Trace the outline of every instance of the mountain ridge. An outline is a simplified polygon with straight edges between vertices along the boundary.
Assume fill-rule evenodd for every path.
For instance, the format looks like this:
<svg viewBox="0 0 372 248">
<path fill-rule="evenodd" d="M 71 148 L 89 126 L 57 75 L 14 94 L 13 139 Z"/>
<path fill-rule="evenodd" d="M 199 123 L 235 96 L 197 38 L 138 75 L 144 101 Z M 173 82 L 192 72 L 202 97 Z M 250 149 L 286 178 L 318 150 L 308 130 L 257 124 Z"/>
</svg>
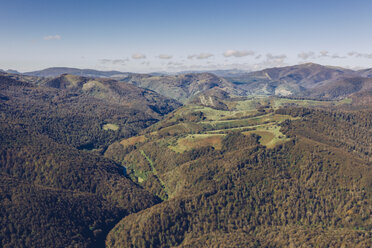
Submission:
<svg viewBox="0 0 372 248">
<path fill-rule="evenodd" d="M 33 81 L 38 84 L 45 84 L 46 80 L 51 85 L 67 75 L 72 75 L 100 80 L 114 80 L 132 84 L 136 86 L 154 91 L 162 95 L 180 102 L 185 103 L 198 101 L 203 94 L 205 94 L 214 99 L 212 102 L 223 96 L 230 97 L 252 96 L 259 95 L 267 96 L 272 95 L 288 97 L 303 97 L 325 99 L 337 99 L 347 97 L 355 93 L 354 98 L 359 91 L 357 89 L 351 90 L 351 85 L 346 87 L 345 82 L 358 78 L 365 78 L 372 77 L 371 69 L 353 70 L 335 66 L 328 66 L 312 63 L 307 63 L 291 66 L 267 68 L 259 71 L 247 72 L 240 70 L 222 70 L 214 72 L 221 72 L 219 76 L 209 72 L 165 74 L 163 73 L 143 74 L 114 71 L 102 71 L 86 69 L 80 69 L 64 67 L 52 68 L 48 68 L 44 70 L 22 74 L 12 74 L 15 79 L 21 80 L 25 76 L 27 81 Z M 370 80 L 363 80 L 368 84 L 370 84 Z M 43 75 L 47 77 L 36 77 Z M 325 90 L 331 92 L 320 92 Z M 343 84 L 343 87 L 336 84 Z M 365 87 L 359 90 L 364 91 Z M 226 92 L 221 94 L 222 91 Z"/>
<path fill-rule="evenodd" d="M 105 71 L 90 69 L 84 69 L 65 67 L 52 67 L 48 68 L 36 71 L 32 71 L 23 73 L 22 74 L 30 76 L 47 77 L 55 77 L 59 76 L 63 74 L 68 74 L 80 76 L 93 77 L 107 77 L 120 76 L 124 77 L 131 73 L 111 70 L 109 71 Z"/>
</svg>

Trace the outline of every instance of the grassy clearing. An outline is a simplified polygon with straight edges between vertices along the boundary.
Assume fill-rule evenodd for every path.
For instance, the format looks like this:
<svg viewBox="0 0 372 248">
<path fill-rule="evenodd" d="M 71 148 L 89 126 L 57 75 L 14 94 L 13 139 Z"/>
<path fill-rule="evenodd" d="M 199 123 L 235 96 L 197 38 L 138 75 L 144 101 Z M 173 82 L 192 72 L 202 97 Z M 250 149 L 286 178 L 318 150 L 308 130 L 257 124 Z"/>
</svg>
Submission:
<svg viewBox="0 0 372 248">
<path fill-rule="evenodd" d="M 332 101 L 327 101 L 307 100 L 300 100 L 281 98 L 274 98 L 270 100 L 270 103 L 274 109 L 276 109 L 282 106 L 290 104 L 305 107 L 325 106 L 348 104 L 350 104 L 353 100 L 349 98 L 342 99 L 344 100 Z"/>
<path fill-rule="evenodd" d="M 237 111 L 256 111 L 258 106 L 268 105 L 269 101 L 267 97 L 256 97 L 254 98 L 253 98 L 237 102 L 236 107 Z"/>
<path fill-rule="evenodd" d="M 142 135 L 143 136 L 137 136 L 126 139 L 124 139 L 119 143 L 125 147 L 133 145 L 144 142 L 148 139 L 146 137 Z"/>
<path fill-rule="evenodd" d="M 109 123 L 102 126 L 103 130 L 107 131 L 109 130 L 113 131 L 117 131 L 119 128 L 119 126 L 115 124 L 113 124 Z"/>
<path fill-rule="evenodd" d="M 330 102 L 307 100 L 298 100 L 270 97 L 258 97 L 238 101 L 236 100 L 230 102 L 233 110 L 219 110 L 203 106 L 191 105 L 187 105 L 176 111 L 172 121 L 175 121 L 175 125 L 160 130 L 159 133 L 167 134 L 173 137 L 165 139 L 168 147 L 176 152 L 182 153 L 189 150 L 209 146 L 213 146 L 216 150 L 221 149 L 223 136 L 232 131 L 238 130 L 248 135 L 255 133 L 260 136 L 260 143 L 266 147 L 271 148 L 288 140 L 286 136 L 280 132 L 280 123 L 288 119 L 293 120 L 301 118 L 299 117 L 295 118 L 288 115 L 275 114 L 272 110 L 288 104 L 302 106 L 310 106 L 329 104 L 334 104 Z M 183 116 L 189 115 L 202 111 L 204 120 L 190 122 L 178 121 Z M 259 112 L 258 108 L 264 108 L 267 112 Z"/>
<path fill-rule="evenodd" d="M 257 130 L 258 127 L 269 127 L 275 124 L 271 123 L 265 123 L 267 124 L 252 125 L 248 126 L 236 127 L 231 128 L 217 129 L 209 131 L 208 131 L 205 133 L 212 134 L 219 134 L 223 133 L 224 134 L 234 131 L 243 131 L 241 132 L 248 131 L 252 131 Z"/>
<path fill-rule="evenodd" d="M 243 132 L 243 134 L 248 135 L 250 135 L 254 133 L 259 135 L 261 137 L 259 141 L 260 143 L 268 148 L 272 148 L 279 144 L 281 144 L 289 140 L 284 134 L 280 132 L 280 126 L 274 125 L 270 125 L 272 126 L 265 126 L 267 127 L 262 126 L 257 128 L 256 130 L 252 131 Z"/>
<path fill-rule="evenodd" d="M 205 107 L 203 108 L 205 109 L 201 109 L 205 116 L 207 121 L 216 121 L 234 119 L 251 117 L 257 113 L 257 111 L 253 110 L 234 110 L 230 111 L 222 110 L 217 110 Z"/>
<path fill-rule="evenodd" d="M 83 85 L 82 89 L 85 91 L 91 90 L 92 88 L 105 89 L 105 87 L 101 82 L 94 80 L 92 80 L 88 82 Z"/>
<path fill-rule="evenodd" d="M 133 175 L 132 179 L 135 181 L 136 179 L 138 183 L 141 183 L 147 180 L 147 178 L 153 173 L 150 171 L 144 171 L 138 170 L 136 169 L 136 165 L 132 164 L 131 164 L 126 168 L 129 170 L 133 171 Z"/>
<path fill-rule="evenodd" d="M 198 132 L 196 131 L 202 127 L 199 124 L 195 123 L 181 123 L 168 127 L 164 128 L 157 132 L 157 134 L 161 134 L 176 135 L 187 133 L 191 133 Z"/>
<path fill-rule="evenodd" d="M 195 105 L 188 105 L 183 108 L 177 112 L 176 111 L 176 115 L 183 116 L 181 115 L 186 115 L 195 112 L 203 112 L 206 121 L 212 121 L 223 120 L 232 119 L 243 118 L 252 116 L 258 112 L 254 109 L 250 110 L 243 110 L 245 109 L 237 110 L 219 110 L 208 107 Z"/>
<path fill-rule="evenodd" d="M 68 87 L 70 88 L 77 87 L 79 82 L 81 81 L 81 78 L 80 77 L 75 75 L 72 75 L 68 74 L 70 75 L 65 75 L 65 78 L 72 84 Z"/>
<path fill-rule="evenodd" d="M 292 117 L 287 115 L 282 115 L 270 113 L 268 114 L 267 114 L 255 117 L 245 118 L 240 119 L 236 120 L 232 120 L 206 121 L 200 122 L 203 124 L 207 124 L 213 127 L 214 130 L 230 129 L 239 128 L 251 127 L 268 123 L 273 122 L 279 123 L 285 120 L 290 119 L 296 119 Z"/>
<path fill-rule="evenodd" d="M 222 147 L 222 138 L 225 134 L 195 134 L 191 135 L 186 136 L 188 137 L 178 139 L 176 145 L 174 146 L 169 146 L 169 148 L 176 152 L 181 153 L 194 149 L 210 146 L 215 148 L 216 150 L 220 150 Z"/>
<path fill-rule="evenodd" d="M 351 104 L 352 103 L 352 99 L 350 98 L 345 98 L 341 100 L 336 102 L 335 105 L 336 105 L 339 106 L 337 105 L 347 104 Z"/>
</svg>

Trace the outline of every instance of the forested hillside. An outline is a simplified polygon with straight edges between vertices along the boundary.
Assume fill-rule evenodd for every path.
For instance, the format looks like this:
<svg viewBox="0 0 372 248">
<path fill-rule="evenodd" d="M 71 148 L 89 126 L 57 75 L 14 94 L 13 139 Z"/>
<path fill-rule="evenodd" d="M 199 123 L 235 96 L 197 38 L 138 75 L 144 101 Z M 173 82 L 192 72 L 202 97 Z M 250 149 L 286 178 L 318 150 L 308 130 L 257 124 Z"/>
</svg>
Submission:
<svg viewBox="0 0 372 248">
<path fill-rule="evenodd" d="M 50 78 L 44 78 L 2 73 L 0 77 L 0 198 L 0 242 L 3 247 L 69 247 L 247 247 L 299 247 L 303 246 L 338 247 L 370 247 L 372 238 L 372 219 L 371 123 L 370 79 L 350 78 L 328 84 L 320 83 L 314 90 L 312 99 L 304 97 L 242 96 L 228 90 L 226 80 L 215 86 L 212 81 L 219 78 L 209 74 L 190 76 L 169 77 L 162 87 L 179 84 L 184 91 L 179 97 L 188 103 L 184 105 L 150 90 L 137 87 L 134 82 L 66 75 Z M 328 92 L 321 96 L 316 92 Z"/>
<path fill-rule="evenodd" d="M 232 110 L 214 110 L 210 108 L 186 106 L 170 115 L 167 119 L 151 127 L 140 136 L 112 144 L 105 155 L 123 164 L 132 179 L 164 200 L 161 204 L 124 218 L 110 233 L 105 243 L 109 247 L 295 247 L 306 246 L 367 247 L 371 245 L 372 173 L 370 165 L 371 121 L 370 111 L 344 111 L 329 102 L 311 102 L 280 99 L 254 99 L 241 102 L 225 102 Z"/>
<path fill-rule="evenodd" d="M 103 247 L 106 234 L 123 216 L 149 207 L 158 202 L 157 198 L 128 179 L 122 166 L 101 156 L 100 153 L 112 142 L 135 134 L 162 118 L 162 114 L 169 112 L 180 104 L 156 94 L 130 85 L 126 86 L 121 83 L 123 89 L 116 89 L 115 93 L 122 97 L 114 99 L 109 98 L 110 91 L 105 98 L 84 92 L 79 88 L 69 87 L 64 88 L 47 85 L 50 81 L 41 79 L 28 82 L 27 78 L 21 77 L 17 79 L 4 73 L 0 78 L 0 174 L 1 179 L 0 192 L 0 247 Z M 89 79 L 81 78 L 73 78 L 78 82 L 90 83 Z M 133 102 L 142 101 L 142 106 L 131 106 L 132 94 Z M 109 87 L 114 87 L 115 82 L 104 82 Z M 54 81 L 63 81 L 64 77 Z"/>
<path fill-rule="evenodd" d="M 1 107 L 3 120 L 7 122 L 26 126 L 36 133 L 42 133 L 47 135 L 58 143 L 69 145 L 82 149 L 100 149 L 104 148 L 117 139 L 132 136 L 142 129 L 156 122 L 165 114 L 180 106 L 176 101 L 158 95 L 154 92 L 138 88 L 134 86 L 114 81 L 100 81 L 74 76 L 65 75 L 51 80 L 42 81 L 42 85 L 37 85 L 27 82 L 15 80 L 7 76 L 0 76 L 0 87 L 2 96 Z"/>
</svg>

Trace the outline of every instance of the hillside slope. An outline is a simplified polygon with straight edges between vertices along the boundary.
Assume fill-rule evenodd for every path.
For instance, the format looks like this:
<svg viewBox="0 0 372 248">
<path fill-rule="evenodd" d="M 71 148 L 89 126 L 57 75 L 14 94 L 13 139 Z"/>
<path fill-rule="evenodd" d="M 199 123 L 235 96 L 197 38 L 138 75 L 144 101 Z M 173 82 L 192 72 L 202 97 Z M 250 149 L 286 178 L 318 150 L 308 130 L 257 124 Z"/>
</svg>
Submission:
<svg viewBox="0 0 372 248">
<path fill-rule="evenodd" d="M 106 234 L 122 217 L 149 207 L 159 202 L 158 198 L 132 182 L 127 176 L 122 166 L 100 155 L 110 143 L 123 138 L 132 136 L 162 118 L 162 116 L 181 104 L 161 96 L 152 91 L 141 89 L 131 85 L 114 81 L 99 81 L 86 78 L 65 75 L 51 80 L 32 80 L 28 82 L 28 76 L 16 76 L 21 80 L 16 80 L 14 75 L 2 74 L 0 78 L 0 221 L 0 247 L 103 247 Z M 103 93 L 94 90 L 97 84 Z M 83 87 L 89 85 L 88 90 Z"/>
<path fill-rule="evenodd" d="M 0 200 L 0 246 L 5 247 L 66 247 L 70 246 L 87 247 L 103 247 L 103 241 L 110 228 L 125 215 L 144 209 L 158 202 L 157 198 L 137 186 L 124 176 L 122 167 L 115 163 L 96 155 L 78 150 L 69 146 L 59 144 L 36 131 L 26 123 L 21 122 L 16 119 L 3 118 L 3 114 L 0 123 Z"/>
<path fill-rule="evenodd" d="M 324 66 L 311 63 L 299 65 L 266 69 L 259 71 L 249 73 L 241 74 L 238 76 L 228 77 L 227 79 L 235 83 L 238 87 L 243 89 L 254 95 L 256 94 L 267 95 L 276 95 L 287 96 L 300 94 L 306 90 L 310 90 L 321 82 L 330 82 L 341 78 L 357 76 L 357 72 L 343 68 Z"/>
<path fill-rule="evenodd" d="M 140 130 L 158 121 L 165 114 L 180 106 L 176 101 L 164 97 L 152 91 L 142 89 L 126 83 L 109 80 L 95 80 L 87 78 L 69 75 L 65 75 L 60 77 L 45 81 L 41 81 L 40 85 L 12 79 L 7 76 L 0 76 L 0 87 L 3 98 L 2 104 L 4 119 L 14 119 L 28 125 L 36 132 L 46 134 L 57 142 L 83 149 L 104 148 L 117 139 L 134 135 Z"/>
<path fill-rule="evenodd" d="M 220 90 L 224 91 L 227 95 L 233 96 L 275 95 L 279 96 L 306 97 L 324 99 L 345 97 L 349 96 L 350 87 L 339 94 L 335 95 L 334 88 L 337 88 L 335 82 L 349 81 L 352 77 L 354 81 L 358 78 L 372 78 L 371 69 L 367 69 L 356 71 L 339 67 L 327 66 L 311 63 L 297 65 L 282 67 L 269 68 L 259 71 L 250 72 L 239 70 L 226 70 L 206 72 L 189 72 L 179 73 L 175 75 L 159 74 L 160 73 L 146 74 L 126 73 L 115 71 L 107 71 L 85 70 L 73 68 L 50 68 L 40 71 L 25 73 L 23 75 L 15 74 L 12 76 L 19 80 L 26 75 L 30 78 L 26 80 L 43 81 L 48 79 L 33 78 L 30 76 L 42 76 L 52 78 L 59 77 L 64 74 L 68 74 L 96 78 L 116 79 L 126 82 L 148 89 L 153 90 L 162 95 L 179 101 L 185 103 L 192 101 L 200 95 L 214 93 Z M 319 92 L 324 90 L 324 95 Z M 351 94 L 356 92 L 351 90 Z"/>
<path fill-rule="evenodd" d="M 133 75 L 123 80 L 130 83 L 134 85 L 153 90 L 163 95 L 181 102 L 186 103 L 187 102 L 197 95 L 202 93 L 208 90 L 216 88 L 223 90 L 229 94 L 236 95 L 245 95 L 244 90 L 238 88 L 229 82 L 222 78 L 212 74 L 208 73 L 192 73 L 188 74 L 183 74 L 171 76 L 162 76 L 140 75 Z"/>
<path fill-rule="evenodd" d="M 164 120 L 151 127 L 140 136 L 115 143 L 106 151 L 105 156 L 121 162 L 125 166 L 132 179 L 164 200 L 161 204 L 124 218 L 109 234 L 106 241 L 107 247 L 215 247 L 262 247 L 339 246 L 367 247 L 371 245 L 372 211 L 371 205 L 372 183 L 370 136 L 371 116 L 369 111 L 351 111 L 343 112 L 329 102 L 258 98 L 241 101 L 224 102 L 230 110 L 218 110 L 201 106 L 187 105 L 171 114 Z M 324 104 L 321 109 L 316 106 Z"/>
<path fill-rule="evenodd" d="M 372 90 L 372 78 L 353 77 L 351 78 L 347 78 L 341 79 L 326 83 L 321 83 L 305 93 L 305 95 L 309 97 L 314 98 L 334 99 L 347 97 L 353 94 L 366 92 Z"/>
</svg>

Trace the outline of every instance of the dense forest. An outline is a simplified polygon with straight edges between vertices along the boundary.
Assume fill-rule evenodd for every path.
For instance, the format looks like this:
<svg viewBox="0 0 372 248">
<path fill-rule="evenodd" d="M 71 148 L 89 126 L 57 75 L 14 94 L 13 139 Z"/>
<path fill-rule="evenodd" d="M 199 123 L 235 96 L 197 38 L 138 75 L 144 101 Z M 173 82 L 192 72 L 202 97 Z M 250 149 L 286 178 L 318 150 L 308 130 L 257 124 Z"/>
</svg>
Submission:
<svg viewBox="0 0 372 248">
<path fill-rule="evenodd" d="M 0 175 L 1 179 L 0 192 L 0 220 L 1 224 L 0 243 L 2 247 L 89 247 L 104 246 L 105 235 L 123 216 L 150 207 L 160 200 L 132 182 L 124 175 L 122 166 L 99 155 L 109 144 L 117 139 L 131 136 L 161 118 L 160 114 L 144 108 L 135 108 L 97 98 L 75 89 L 58 89 L 1 76 L 0 81 L 1 94 L 0 105 Z M 113 123 L 118 126 L 118 130 L 104 130 L 104 124 Z M 173 104 L 168 104 L 171 111 Z"/>
<path fill-rule="evenodd" d="M 281 122 L 281 131 L 291 140 L 272 149 L 263 146 L 258 142 L 260 137 L 254 134 L 247 136 L 238 131 L 228 133 L 222 140 L 222 147 L 219 151 L 211 147 L 205 147 L 179 153 L 172 151 L 165 142 L 164 135 L 183 135 L 180 129 L 177 133 L 161 132 L 162 128 L 169 130 L 169 124 L 161 123 L 157 138 L 148 137 L 147 141 L 132 146 L 114 145 L 107 150 L 106 155 L 127 166 L 133 180 L 141 176 L 142 186 L 165 200 L 161 204 L 124 218 L 110 233 L 106 242 L 108 247 L 264 247 L 298 247 L 304 244 L 309 246 L 366 247 L 371 246 L 372 222 L 370 217 L 372 213 L 372 173 L 370 168 L 371 120 L 370 111 L 344 111 L 320 108 L 286 107 L 275 111 L 280 114 L 288 114 L 298 119 Z M 182 117 L 183 124 L 188 121 Z M 193 122 L 198 118 L 188 119 Z"/>
</svg>

